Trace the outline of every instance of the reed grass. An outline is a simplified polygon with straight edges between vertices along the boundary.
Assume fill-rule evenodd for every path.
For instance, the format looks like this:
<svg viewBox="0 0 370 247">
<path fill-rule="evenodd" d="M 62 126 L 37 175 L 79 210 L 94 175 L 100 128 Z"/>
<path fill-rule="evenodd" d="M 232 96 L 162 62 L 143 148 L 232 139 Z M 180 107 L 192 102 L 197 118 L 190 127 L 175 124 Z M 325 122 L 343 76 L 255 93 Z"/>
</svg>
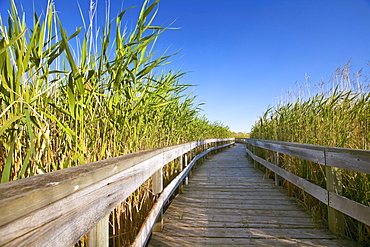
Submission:
<svg viewBox="0 0 370 247">
<path fill-rule="evenodd" d="M 350 62 L 337 70 L 328 84 L 321 82 L 314 90 L 310 90 L 308 85 L 290 94 L 276 106 L 270 107 L 256 123 L 251 131 L 251 138 L 285 141 L 336 147 L 370 150 L 370 88 L 367 81 L 362 80 L 361 73 L 350 74 Z M 342 170 L 343 192 L 344 196 L 365 205 L 370 206 L 370 175 Z M 325 175 L 325 168 L 320 165 L 299 159 L 281 155 L 280 161 L 285 169 L 325 188 L 326 184 Z M 361 244 L 370 244 L 370 227 L 346 216 L 346 233 Z M 297 188 L 294 188 L 292 193 L 305 205 L 322 218 L 326 220 L 326 206 Z M 283 182 L 286 187 L 290 186 L 287 182 Z M 265 151 L 260 150 L 260 156 Z"/>
<path fill-rule="evenodd" d="M 7 182 L 116 156 L 151 148 L 171 145 L 200 139 L 229 137 L 230 133 L 228 128 L 217 122 L 213 123 L 201 116 L 199 106 L 194 103 L 195 97 L 188 93 L 189 85 L 180 82 L 186 73 L 161 70 L 170 60 L 173 55 L 159 54 L 155 49 L 157 39 L 167 28 L 153 25 L 159 1 L 144 0 L 134 28 L 130 31 L 124 26 L 127 9 L 120 12 L 113 20 L 109 20 L 108 9 L 105 24 L 101 27 L 96 25 L 95 6 L 92 1 L 88 19 L 82 18 L 85 27 L 78 27 L 75 31 L 65 30 L 58 16 L 57 8 L 53 1 L 49 1 L 44 14 L 39 15 L 35 12 L 32 25 L 26 22 L 25 13 L 20 12 L 14 0 L 10 0 L 11 8 L 6 21 L 0 16 L 0 169 L 1 184 Z M 138 216 L 137 206 L 147 207 L 153 200 L 149 187 L 144 185 L 130 199 L 117 208 L 111 216 L 112 234 L 121 238 L 124 233 L 130 231 L 128 221 L 136 227 L 145 216 Z M 131 233 L 123 239 L 110 241 L 129 244 L 135 233 Z"/>
</svg>

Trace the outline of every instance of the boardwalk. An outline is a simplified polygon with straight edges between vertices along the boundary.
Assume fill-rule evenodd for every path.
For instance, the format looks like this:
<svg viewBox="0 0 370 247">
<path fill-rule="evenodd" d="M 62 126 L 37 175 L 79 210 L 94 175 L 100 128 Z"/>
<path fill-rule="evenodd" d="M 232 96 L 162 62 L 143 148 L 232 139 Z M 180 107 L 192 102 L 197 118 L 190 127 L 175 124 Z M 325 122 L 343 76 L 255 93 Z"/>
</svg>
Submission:
<svg viewBox="0 0 370 247">
<path fill-rule="evenodd" d="M 178 195 L 167 210 L 164 216 L 164 232 L 154 232 L 148 246 L 244 246 L 252 245 L 261 246 L 356 246 L 351 241 L 341 240 L 327 230 L 317 228 L 308 213 L 293 199 L 288 197 L 282 188 L 274 186 L 273 181 L 263 178 L 263 174 L 253 168 L 252 164 L 245 158 L 245 147 L 241 144 L 211 157 L 204 163 L 196 168 L 190 181 L 183 194 Z"/>
</svg>

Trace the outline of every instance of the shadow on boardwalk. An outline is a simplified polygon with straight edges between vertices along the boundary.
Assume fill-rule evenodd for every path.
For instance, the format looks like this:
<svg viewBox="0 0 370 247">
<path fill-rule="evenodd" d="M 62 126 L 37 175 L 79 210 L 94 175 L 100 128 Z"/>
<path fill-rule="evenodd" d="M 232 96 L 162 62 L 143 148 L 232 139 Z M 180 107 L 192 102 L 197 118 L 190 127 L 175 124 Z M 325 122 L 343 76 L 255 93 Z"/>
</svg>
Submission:
<svg viewBox="0 0 370 247">
<path fill-rule="evenodd" d="M 237 145 L 225 151 L 212 156 L 204 163 L 195 169 L 188 186 L 184 186 L 184 193 L 178 195 L 167 210 L 164 216 L 164 232 L 154 232 L 148 246 L 246 246 L 254 245 L 259 246 L 358 246 L 351 241 L 342 240 L 327 230 L 318 228 L 313 222 L 309 214 L 293 199 L 288 197 L 283 189 L 275 186 L 272 180 L 263 179 L 263 173 L 253 168 L 252 164 L 245 157 L 245 147 L 242 143 Z"/>
</svg>

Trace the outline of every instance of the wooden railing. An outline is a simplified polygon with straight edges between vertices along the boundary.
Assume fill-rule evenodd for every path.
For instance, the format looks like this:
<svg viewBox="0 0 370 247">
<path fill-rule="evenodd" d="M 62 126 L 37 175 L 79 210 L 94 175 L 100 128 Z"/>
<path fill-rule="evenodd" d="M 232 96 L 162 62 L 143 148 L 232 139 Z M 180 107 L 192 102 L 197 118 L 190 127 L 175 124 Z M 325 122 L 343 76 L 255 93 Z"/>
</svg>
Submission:
<svg viewBox="0 0 370 247">
<path fill-rule="evenodd" d="M 147 240 L 156 222 L 160 222 L 162 207 L 176 188 L 181 184 L 197 160 L 214 150 L 226 147 L 234 143 L 234 139 L 215 139 L 198 141 L 162 148 L 148 150 L 70 168 L 6 183 L 0 185 L 0 246 L 72 246 L 88 233 L 89 246 L 108 246 L 108 214 L 151 177 L 153 182 L 153 192 L 160 195 L 146 220 L 137 237 L 134 246 L 143 246 Z M 162 167 L 180 156 L 184 156 L 183 171 L 163 190 Z M 187 164 L 187 154 L 196 148 L 201 148 L 202 152 L 196 156 Z"/>
<path fill-rule="evenodd" d="M 278 186 L 279 176 L 283 178 L 316 198 L 328 206 L 328 223 L 329 229 L 338 234 L 343 234 L 344 230 L 343 213 L 367 225 L 370 225 L 370 207 L 356 202 L 340 195 L 342 188 L 339 168 L 367 174 L 370 174 L 370 151 L 339 148 L 294 143 L 242 138 L 236 138 L 236 142 L 243 142 L 247 144 L 247 153 L 254 161 L 259 163 L 275 173 L 275 182 Z M 326 188 L 323 188 L 289 172 L 279 167 L 279 153 L 299 158 L 317 163 L 325 166 L 326 180 Z M 256 155 L 256 147 L 274 151 L 274 163 L 271 163 L 264 159 Z"/>
</svg>

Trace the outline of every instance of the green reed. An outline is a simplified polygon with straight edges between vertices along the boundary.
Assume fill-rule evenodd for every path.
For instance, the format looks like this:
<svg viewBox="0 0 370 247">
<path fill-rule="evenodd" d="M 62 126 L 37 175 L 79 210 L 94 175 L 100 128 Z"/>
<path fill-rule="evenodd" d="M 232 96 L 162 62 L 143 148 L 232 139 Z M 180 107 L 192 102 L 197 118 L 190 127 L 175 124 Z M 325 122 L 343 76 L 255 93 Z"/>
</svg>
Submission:
<svg viewBox="0 0 370 247">
<path fill-rule="evenodd" d="M 369 84 L 361 79 L 360 73 L 350 75 L 349 63 L 343 68 L 337 70 L 329 84 L 320 83 L 315 91 L 300 88 L 297 92 L 290 93 L 285 103 L 280 103 L 276 106 L 270 107 L 256 123 L 251 133 L 251 138 L 275 140 L 354 149 L 370 149 L 370 92 Z M 370 175 L 342 170 L 343 184 L 343 195 L 365 205 L 370 206 Z M 294 158 L 282 156 L 280 160 L 284 168 L 325 188 L 325 169 L 320 165 Z M 346 217 L 347 234 L 362 243 L 370 243 L 370 227 L 356 221 Z M 294 193 L 310 208 L 316 207 L 317 201 L 296 188 Z M 321 217 L 326 218 L 325 205 L 321 204 L 320 209 L 315 209 L 315 212 L 322 211 Z M 295 98 L 294 95 L 301 95 Z"/>
<path fill-rule="evenodd" d="M 14 0 L 10 0 L 11 5 L 10 14 L 5 21 L 0 15 L 0 171 L 1 183 L 36 175 L 150 148 L 166 146 L 201 139 L 229 137 L 230 131 L 220 123 L 212 123 L 199 115 L 200 107 L 194 103 L 195 97 L 186 92 L 191 86 L 180 82 L 185 74 L 181 72 L 168 71 L 160 73 L 173 55 L 158 54 L 155 47 L 158 37 L 167 29 L 153 25 L 159 1 L 144 0 L 134 27 L 130 32 L 124 26 L 126 13 L 129 9 L 122 11 L 111 21 L 107 13 L 105 24 L 101 27 L 95 26 L 96 10 L 91 4 L 89 19 L 82 18 L 84 26 L 71 33 L 63 27 L 57 13 L 57 8 L 53 1 L 49 1 L 45 14 L 39 15 L 34 12 L 32 25 L 26 22 L 24 13 L 19 12 Z M 137 205 L 138 201 L 153 200 L 149 190 L 144 185 L 137 193 L 139 197 L 133 197 L 121 206 L 121 211 L 130 212 L 125 216 L 117 214 L 111 216 L 115 222 L 121 222 L 122 217 L 133 218 L 133 205 Z M 127 226 L 120 225 L 113 231 L 118 235 L 117 228 L 122 232 L 127 231 Z"/>
</svg>

